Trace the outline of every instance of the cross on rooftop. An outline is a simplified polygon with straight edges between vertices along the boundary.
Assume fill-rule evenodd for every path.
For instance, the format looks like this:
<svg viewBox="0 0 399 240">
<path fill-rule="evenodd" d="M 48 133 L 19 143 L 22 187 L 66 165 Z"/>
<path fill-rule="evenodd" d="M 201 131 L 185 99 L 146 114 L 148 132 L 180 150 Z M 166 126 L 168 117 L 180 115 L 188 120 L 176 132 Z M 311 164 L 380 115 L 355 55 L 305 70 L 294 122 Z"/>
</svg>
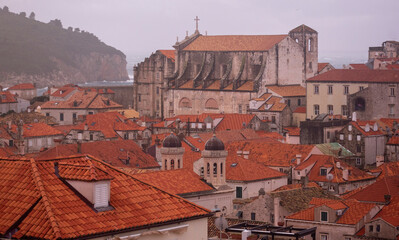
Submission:
<svg viewBox="0 0 399 240">
<path fill-rule="evenodd" d="M 197 15 L 196 18 L 194 20 L 196 23 L 196 32 L 198 32 L 198 21 L 200 20 Z"/>
</svg>

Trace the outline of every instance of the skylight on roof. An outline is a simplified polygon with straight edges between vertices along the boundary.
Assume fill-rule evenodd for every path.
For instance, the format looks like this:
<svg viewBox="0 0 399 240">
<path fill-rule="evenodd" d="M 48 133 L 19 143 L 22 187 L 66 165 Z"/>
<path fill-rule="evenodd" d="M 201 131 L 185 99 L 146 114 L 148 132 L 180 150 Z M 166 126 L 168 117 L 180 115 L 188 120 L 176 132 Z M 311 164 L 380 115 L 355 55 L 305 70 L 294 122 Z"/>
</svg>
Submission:
<svg viewBox="0 0 399 240">
<path fill-rule="evenodd" d="M 232 162 L 231 167 L 235 167 L 239 164 L 237 163 L 233 163 Z"/>
</svg>

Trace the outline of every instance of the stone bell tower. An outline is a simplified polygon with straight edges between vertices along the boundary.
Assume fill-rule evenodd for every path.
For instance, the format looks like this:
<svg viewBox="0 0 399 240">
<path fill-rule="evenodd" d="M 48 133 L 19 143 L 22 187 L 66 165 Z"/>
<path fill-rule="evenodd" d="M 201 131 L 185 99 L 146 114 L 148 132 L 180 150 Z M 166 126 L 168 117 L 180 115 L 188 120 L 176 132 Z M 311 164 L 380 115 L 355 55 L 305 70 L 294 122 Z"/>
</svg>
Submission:
<svg viewBox="0 0 399 240">
<path fill-rule="evenodd" d="M 164 139 L 162 147 L 160 153 L 161 151 L 161 159 L 162 163 L 161 166 L 161 170 L 168 170 L 179 169 L 183 167 L 183 155 L 185 150 L 182 146 L 182 144 L 179 138 L 173 133 L 172 133 Z"/>
<path fill-rule="evenodd" d="M 202 153 L 202 157 L 204 161 L 204 177 L 206 181 L 216 187 L 226 184 L 226 163 L 227 151 L 225 151 L 225 147 L 222 141 L 215 136 L 214 133 L 213 137 L 208 140 L 205 145 L 205 149 Z"/>
</svg>

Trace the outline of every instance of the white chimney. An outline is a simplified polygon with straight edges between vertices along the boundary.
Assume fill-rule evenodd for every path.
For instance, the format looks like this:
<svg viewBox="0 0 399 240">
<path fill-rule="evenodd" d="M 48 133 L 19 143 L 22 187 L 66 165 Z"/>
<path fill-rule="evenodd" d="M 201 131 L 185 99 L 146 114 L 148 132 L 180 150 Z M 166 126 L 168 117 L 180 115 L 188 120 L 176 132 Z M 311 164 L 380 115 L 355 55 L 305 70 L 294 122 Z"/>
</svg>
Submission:
<svg viewBox="0 0 399 240">
<path fill-rule="evenodd" d="M 365 127 L 365 132 L 369 132 L 370 130 L 370 125 L 367 123 Z"/>
<path fill-rule="evenodd" d="M 376 167 L 378 167 L 382 165 L 383 163 L 384 165 L 384 156 L 380 155 L 379 155 L 377 156 L 376 157 Z"/>
<path fill-rule="evenodd" d="M 241 240 L 247 240 L 250 235 L 251 235 L 251 231 L 249 230 L 245 230 L 242 232 L 242 236 Z"/>
<path fill-rule="evenodd" d="M 243 151 L 242 154 L 243 152 L 243 157 L 246 159 L 250 158 L 249 157 L 249 153 L 251 152 L 247 151 Z"/>
<path fill-rule="evenodd" d="M 300 154 L 296 154 L 296 161 L 298 166 L 301 162 L 301 159 L 302 155 Z"/>
<path fill-rule="evenodd" d="M 356 112 L 353 112 L 352 115 L 352 121 L 356 122 L 357 120 Z"/>
<path fill-rule="evenodd" d="M 274 226 L 278 226 L 278 222 L 280 215 L 280 199 L 279 197 L 275 197 L 274 200 L 273 211 L 274 209 Z"/>
<path fill-rule="evenodd" d="M 340 162 L 336 162 L 336 167 L 339 168 L 341 167 Z"/>
<path fill-rule="evenodd" d="M 378 126 L 377 122 L 375 122 L 373 127 L 373 131 L 378 131 Z"/>
<path fill-rule="evenodd" d="M 348 180 L 349 172 L 349 170 L 347 169 L 343 169 L 342 174 L 343 172 L 343 178 L 346 182 Z"/>
</svg>

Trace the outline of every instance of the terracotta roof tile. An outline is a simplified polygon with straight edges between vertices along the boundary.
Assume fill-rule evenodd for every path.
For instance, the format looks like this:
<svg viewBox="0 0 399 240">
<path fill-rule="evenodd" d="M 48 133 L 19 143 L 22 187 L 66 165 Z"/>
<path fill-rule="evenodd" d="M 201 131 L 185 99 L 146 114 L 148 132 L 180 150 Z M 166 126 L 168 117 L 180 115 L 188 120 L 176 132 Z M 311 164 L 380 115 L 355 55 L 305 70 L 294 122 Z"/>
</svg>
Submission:
<svg viewBox="0 0 399 240">
<path fill-rule="evenodd" d="M 260 137 L 264 138 L 263 137 L 274 139 L 278 141 L 283 141 L 285 139 L 284 136 L 283 136 L 277 132 L 258 131 L 256 132 Z"/>
<path fill-rule="evenodd" d="M 306 88 L 303 87 L 299 85 L 295 85 L 283 86 L 273 85 L 275 86 L 266 86 L 266 87 L 275 93 L 283 97 L 291 97 L 306 96 Z"/>
<path fill-rule="evenodd" d="M 399 225 L 399 196 L 394 196 L 396 197 L 392 197 L 390 202 L 389 204 L 384 206 L 380 212 L 375 216 L 372 218 L 374 219 L 372 220 L 381 218 L 382 219 L 396 227 L 398 227 Z"/>
<path fill-rule="evenodd" d="M 350 122 L 350 124 L 357 129 L 365 136 L 382 135 L 384 134 L 378 127 L 377 131 L 374 131 L 373 126 L 374 128 L 374 124 L 376 124 L 376 121 L 359 121 L 353 122 L 354 121 Z M 367 133 L 365 129 L 367 124 L 368 124 L 370 129 Z"/>
<path fill-rule="evenodd" d="M 291 34 L 291 32 L 302 33 L 306 32 L 311 33 L 316 33 L 318 32 L 313 29 L 304 24 L 303 24 L 299 26 L 290 31 Z"/>
<path fill-rule="evenodd" d="M 172 60 L 172 62 L 175 62 L 175 50 L 157 50 L 160 52 L 166 57 L 167 57 L 167 58 Z"/>
<path fill-rule="evenodd" d="M 386 144 L 389 145 L 399 145 L 399 136 L 393 136 L 393 138 L 392 136 Z"/>
<path fill-rule="evenodd" d="M 31 83 L 20 83 L 22 84 L 18 84 L 13 86 L 7 89 L 10 90 L 28 90 L 35 89 L 35 86 Z"/>
<path fill-rule="evenodd" d="M 359 201 L 370 202 L 374 202 L 385 203 L 386 201 L 383 195 L 399 196 L 399 176 L 389 176 L 380 179 L 376 182 L 347 197 L 349 199 L 355 199 Z"/>
<path fill-rule="evenodd" d="M 33 137 L 46 136 L 63 135 L 63 133 L 55 128 L 44 123 L 31 123 L 29 124 L 24 124 L 23 127 L 23 136 L 26 137 Z M 11 131 L 15 133 L 15 135 L 18 131 L 17 132 L 17 127 L 16 125 L 12 125 Z"/>
<path fill-rule="evenodd" d="M 340 69 L 335 69 L 330 71 L 329 71 L 311 78 L 306 81 L 309 82 L 360 82 L 381 83 L 395 83 L 399 82 L 399 72 L 395 70 L 362 70 Z"/>
<path fill-rule="evenodd" d="M 395 176 L 399 175 L 399 162 L 384 162 L 382 165 L 374 169 L 368 170 L 371 172 L 375 173 L 379 173 L 378 178 L 379 179 L 386 177 Z"/>
<path fill-rule="evenodd" d="M 292 190 L 299 189 L 303 188 L 303 185 L 299 183 L 297 184 L 291 184 L 285 185 L 276 189 L 271 192 L 274 193 L 275 193 L 283 191 L 287 191 Z M 309 182 L 306 186 L 306 188 L 316 188 L 321 189 L 321 188 L 317 183 L 313 182 Z"/>
<path fill-rule="evenodd" d="M 237 114 L 231 113 L 233 114 L 224 114 L 223 120 L 217 125 L 216 130 L 216 131 L 231 130 L 237 130 L 242 129 L 247 127 L 251 120 L 255 117 L 257 117 L 253 114 Z"/>
<path fill-rule="evenodd" d="M 168 193 L 141 181 L 90 156 L 78 156 L 69 158 L 61 158 L 46 161 L 1 159 L 0 164 L 0 187 L 2 204 L 0 210 L 2 217 L 0 221 L 0 231 L 3 235 L 31 206 L 33 210 L 26 215 L 18 225 L 18 232 L 12 237 L 19 238 L 27 238 L 60 239 L 85 237 L 104 233 L 113 234 L 121 230 L 136 229 L 141 227 L 159 224 L 167 224 L 175 220 L 188 220 L 194 218 L 209 217 L 209 211 L 174 195 Z M 115 209 L 107 211 L 96 212 L 59 179 L 54 172 L 54 162 L 86 165 L 90 160 L 96 168 L 101 169 L 112 177 L 110 192 L 110 205 Z M 11 185 L 10 181 L 16 183 Z"/>
<path fill-rule="evenodd" d="M 187 51 L 267 51 L 275 45 L 283 40 L 288 35 L 221 35 L 217 36 L 200 36 L 182 50 Z"/>
<path fill-rule="evenodd" d="M 238 141 L 229 143 L 228 150 L 235 152 L 239 150 L 246 151 L 250 151 L 249 159 L 256 159 L 256 161 L 263 163 L 267 166 L 282 167 L 296 166 L 296 154 L 301 154 L 304 160 L 310 153 L 314 147 L 313 145 L 284 144 L 282 143 L 270 143 L 258 141 Z"/>
<path fill-rule="evenodd" d="M 329 63 L 318 63 L 318 71 L 316 72 L 319 72 L 323 70 Z"/>
<path fill-rule="evenodd" d="M 298 127 L 284 127 L 284 130 L 287 131 L 290 136 L 300 136 L 300 128 Z"/>
<path fill-rule="evenodd" d="M 306 113 L 306 106 L 300 106 L 296 108 L 294 112 L 295 113 Z"/>
<path fill-rule="evenodd" d="M 304 166 L 309 166 L 309 164 L 314 163 L 314 166 L 310 170 L 308 174 L 309 181 L 322 182 L 328 182 L 326 176 L 320 175 L 320 168 L 326 168 L 331 170 L 326 174 L 332 174 L 334 178 L 330 181 L 333 182 L 340 183 L 347 182 L 365 180 L 370 180 L 375 178 L 375 176 L 370 175 L 363 171 L 357 168 L 352 167 L 343 161 L 336 158 L 332 156 L 312 154 L 307 160 L 302 162 L 296 169 L 300 169 Z M 348 179 L 346 181 L 343 177 L 343 169 L 349 169 Z M 337 167 L 337 162 L 340 162 L 340 168 Z"/>
<path fill-rule="evenodd" d="M 134 177 L 140 180 L 149 184 L 157 187 L 167 192 L 180 195 L 184 194 L 215 190 L 207 184 L 195 173 L 191 170 L 185 169 L 177 169 L 179 170 L 158 171 L 146 173 L 138 174 L 134 175 Z"/>
<path fill-rule="evenodd" d="M 288 175 L 283 173 L 265 166 L 265 165 L 255 161 L 243 158 L 244 157 L 237 156 L 235 152 L 229 152 L 226 161 L 226 180 L 235 181 L 242 181 L 246 182 L 253 181 L 257 181 L 265 179 L 280 178 Z"/>
<path fill-rule="evenodd" d="M 82 153 L 91 155 L 101 159 L 109 164 L 119 167 L 128 167 L 145 169 L 148 168 L 159 168 L 159 165 L 153 157 L 143 152 L 141 148 L 132 140 L 118 140 L 116 141 L 99 141 L 83 143 L 81 145 L 79 153 L 77 144 L 62 144 L 41 153 L 36 157 L 39 159 L 44 159 L 55 158 L 61 156 L 67 156 L 74 155 Z M 127 163 L 126 159 L 129 159 L 128 164 Z"/>
<path fill-rule="evenodd" d="M 63 178 L 69 180 L 92 181 L 107 180 L 111 180 L 112 178 L 108 173 L 92 164 L 90 160 L 87 164 L 75 163 L 66 163 L 60 162 L 58 167 L 59 171 L 59 175 Z"/>
<path fill-rule="evenodd" d="M 16 103 L 17 101 L 16 97 L 14 96 L 16 95 L 14 95 L 8 91 L 3 91 L 1 92 L 0 93 L 0 104 L 5 103 Z"/>
<path fill-rule="evenodd" d="M 353 69 L 358 70 L 370 70 L 367 66 L 366 64 L 349 64 L 349 67 L 350 65 Z"/>
</svg>

